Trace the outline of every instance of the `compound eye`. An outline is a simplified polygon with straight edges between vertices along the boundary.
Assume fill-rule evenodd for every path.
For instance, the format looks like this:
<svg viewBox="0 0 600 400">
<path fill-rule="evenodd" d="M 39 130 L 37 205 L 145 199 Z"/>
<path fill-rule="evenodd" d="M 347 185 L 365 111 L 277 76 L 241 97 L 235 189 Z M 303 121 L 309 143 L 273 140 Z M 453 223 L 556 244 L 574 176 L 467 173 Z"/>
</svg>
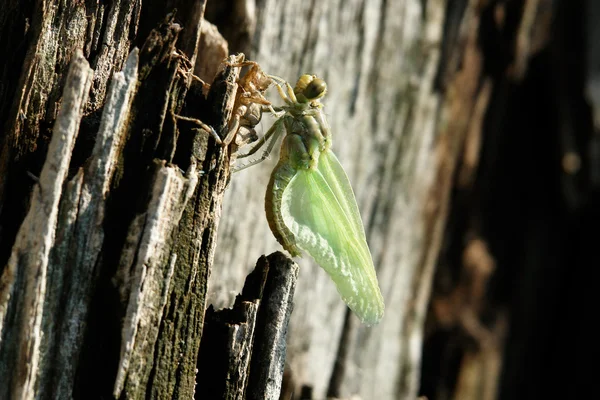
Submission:
<svg viewBox="0 0 600 400">
<path fill-rule="evenodd" d="M 327 85 L 325 81 L 319 78 L 314 78 L 308 85 L 303 92 L 304 96 L 309 100 L 315 100 L 323 96 L 327 89 Z"/>
</svg>

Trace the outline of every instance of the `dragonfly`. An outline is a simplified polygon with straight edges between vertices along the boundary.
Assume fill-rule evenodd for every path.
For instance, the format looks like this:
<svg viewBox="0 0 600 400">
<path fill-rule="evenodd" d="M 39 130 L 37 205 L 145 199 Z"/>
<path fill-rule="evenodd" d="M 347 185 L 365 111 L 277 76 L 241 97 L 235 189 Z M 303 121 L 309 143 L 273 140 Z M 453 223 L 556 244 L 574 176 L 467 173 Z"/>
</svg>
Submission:
<svg viewBox="0 0 600 400">
<path fill-rule="evenodd" d="M 321 100 L 328 90 L 326 82 L 314 75 L 305 74 L 299 78 L 294 88 L 282 78 L 270 76 L 285 105 L 271 108 L 277 119 L 263 137 L 256 142 L 250 150 L 238 158 L 250 157 L 262 148 L 263 152 L 257 159 L 234 170 L 238 171 L 266 159 L 278 141 L 283 136 L 279 160 L 271 175 L 265 198 L 265 210 L 270 229 L 279 243 L 293 256 L 300 256 L 302 251 L 307 252 L 330 276 L 343 300 L 365 325 L 376 325 L 384 315 L 384 304 L 354 193 L 346 173 L 331 148 L 332 138 L 330 127 L 325 117 Z"/>
</svg>

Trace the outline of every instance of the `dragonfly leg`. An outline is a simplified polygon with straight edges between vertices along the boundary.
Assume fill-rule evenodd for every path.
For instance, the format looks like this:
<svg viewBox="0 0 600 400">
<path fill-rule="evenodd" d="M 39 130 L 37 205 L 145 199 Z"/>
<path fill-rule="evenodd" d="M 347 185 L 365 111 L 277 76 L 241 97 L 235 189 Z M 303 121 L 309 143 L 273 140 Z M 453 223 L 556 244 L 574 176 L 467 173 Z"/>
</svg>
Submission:
<svg viewBox="0 0 600 400">
<path fill-rule="evenodd" d="M 240 122 L 242 117 L 246 111 L 246 106 L 240 106 L 236 111 L 232 117 L 230 125 L 227 133 L 222 141 L 224 146 L 228 146 L 231 142 L 235 136 L 240 127 Z"/>
<path fill-rule="evenodd" d="M 271 75 L 269 77 L 275 82 L 278 91 L 281 98 L 289 105 L 293 105 L 297 103 L 297 99 L 293 90 L 290 84 L 282 78 L 277 76 Z M 283 86 L 285 86 L 285 92 Z"/>
<path fill-rule="evenodd" d="M 237 156 L 237 158 L 246 158 L 256 153 L 260 148 L 264 146 L 267 141 L 273 136 L 278 136 L 283 130 L 283 119 L 278 119 L 273 125 L 253 146 L 249 151 L 243 154 Z"/>
<path fill-rule="evenodd" d="M 282 119 L 278 120 L 275 123 L 269 130 L 249 152 L 242 155 L 238 156 L 238 158 L 244 158 L 249 156 L 255 153 L 266 143 L 268 144 L 260 156 L 260 157 L 245 164 L 234 168 L 232 172 L 238 172 L 249 167 L 257 164 L 267 159 L 272 151 L 279 137 L 284 131 L 283 126 Z"/>
<path fill-rule="evenodd" d="M 272 105 L 266 106 L 265 106 L 260 109 L 263 113 L 267 112 L 271 113 L 274 117 L 278 118 L 282 117 L 285 113 L 285 109 L 284 111 L 281 107 L 274 107 Z"/>
<path fill-rule="evenodd" d="M 211 135 L 219 145 L 223 146 L 227 145 L 220 137 L 213 127 L 204 123 L 198 119 L 183 116 L 174 114 L 173 116 L 176 120 L 180 120 L 190 122 L 197 124 L 200 128 L 200 130 L 204 131 Z"/>
<path fill-rule="evenodd" d="M 243 60 L 245 61 L 240 61 L 232 63 L 228 61 L 223 62 L 223 64 L 224 64 L 231 67 L 237 67 L 241 68 L 246 66 L 250 66 L 250 65 L 258 67 L 259 66 L 257 62 L 248 60 Z"/>
<path fill-rule="evenodd" d="M 202 90 L 203 94 L 208 93 L 209 89 L 210 91 L 211 84 L 208 83 L 203 80 L 199 77 L 193 74 L 191 74 L 192 79 L 198 81 L 202 86 Z"/>
<path fill-rule="evenodd" d="M 323 113 L 320 110 L 313 115 L 318 124 L 323 137 L 323 148 L 319 149 L 322 151 L 331 147 L 331 134 L 330 127 Z"/>
<path fill-rule="evenodd" d="M 281 98 L 289 105 L 293 105 L 293 103 L 292 101 L 283 90 L 283 88 L 277 83 L 276 82 L 276 87 Z"/>
<path fill-rule="evenodd" d="M 287 89 L 288 95 L 293 103 L 295 104 L 298 102 L 293 89 L 289 83 L 287 82 L 285 82 L 285 84 Z"/>
</svg>

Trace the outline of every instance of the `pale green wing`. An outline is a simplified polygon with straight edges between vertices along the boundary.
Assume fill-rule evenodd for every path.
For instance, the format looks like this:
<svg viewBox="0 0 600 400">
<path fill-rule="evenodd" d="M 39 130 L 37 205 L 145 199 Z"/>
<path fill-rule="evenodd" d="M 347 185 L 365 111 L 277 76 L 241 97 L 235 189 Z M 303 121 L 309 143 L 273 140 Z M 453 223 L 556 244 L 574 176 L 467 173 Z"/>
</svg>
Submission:
<svg viewBox="0 0 600 400">
<path fill-rule="evenodd" d="M 294 235 L 297 246 L 309 253 L 315 260 L 330 276 L 335 283 L 342 298 L 363 322 L 370 325 L 379 322 L 383 315 L 384 309 L 383 299 L 380 292 L 372 259 L 366 240 L 356 201 L 347 177 L 336 158 L 330 150 L 322 153 L 316 170 L 298 170 L 283 192 L 281 204 L 281 213 L 284 223 Z"/>
<path fill-rule="evenodd" d="M 320 154 L 318 169 L 325 178 L 334 195 L 340 204 L 345 214 L 352 224 L 355 231 L 360 234 L 366 240 L 364 229 L 355 197 L 347 175 L 333 152 L 330 150 Z"/>
</svg>

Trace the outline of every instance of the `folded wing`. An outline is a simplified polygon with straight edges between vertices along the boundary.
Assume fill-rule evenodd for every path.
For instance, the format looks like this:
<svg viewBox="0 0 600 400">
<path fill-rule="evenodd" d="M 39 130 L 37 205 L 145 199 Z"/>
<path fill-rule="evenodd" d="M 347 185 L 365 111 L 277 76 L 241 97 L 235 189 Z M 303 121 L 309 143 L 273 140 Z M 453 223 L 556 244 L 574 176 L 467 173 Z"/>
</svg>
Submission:
<svg viewBox="0 0 600 400">
<path fill-rule="evenodd" d="M 346 303 L 364 323 L 371 325 L 377 323 L 383 317 L 384 305 L 370 252 L 365 237 L 364 230 L 354 195 L 347 176 L 333 153 L 328 150 L 320 155 L 317 170 L 298 170 L 284 191 L 282 197 L 281 212 L 284 223 L 295 236 L 297 246 L 310 254 L 315 260 L 330 276 L 335 283 L 341 296 Z"/>
</svg>

